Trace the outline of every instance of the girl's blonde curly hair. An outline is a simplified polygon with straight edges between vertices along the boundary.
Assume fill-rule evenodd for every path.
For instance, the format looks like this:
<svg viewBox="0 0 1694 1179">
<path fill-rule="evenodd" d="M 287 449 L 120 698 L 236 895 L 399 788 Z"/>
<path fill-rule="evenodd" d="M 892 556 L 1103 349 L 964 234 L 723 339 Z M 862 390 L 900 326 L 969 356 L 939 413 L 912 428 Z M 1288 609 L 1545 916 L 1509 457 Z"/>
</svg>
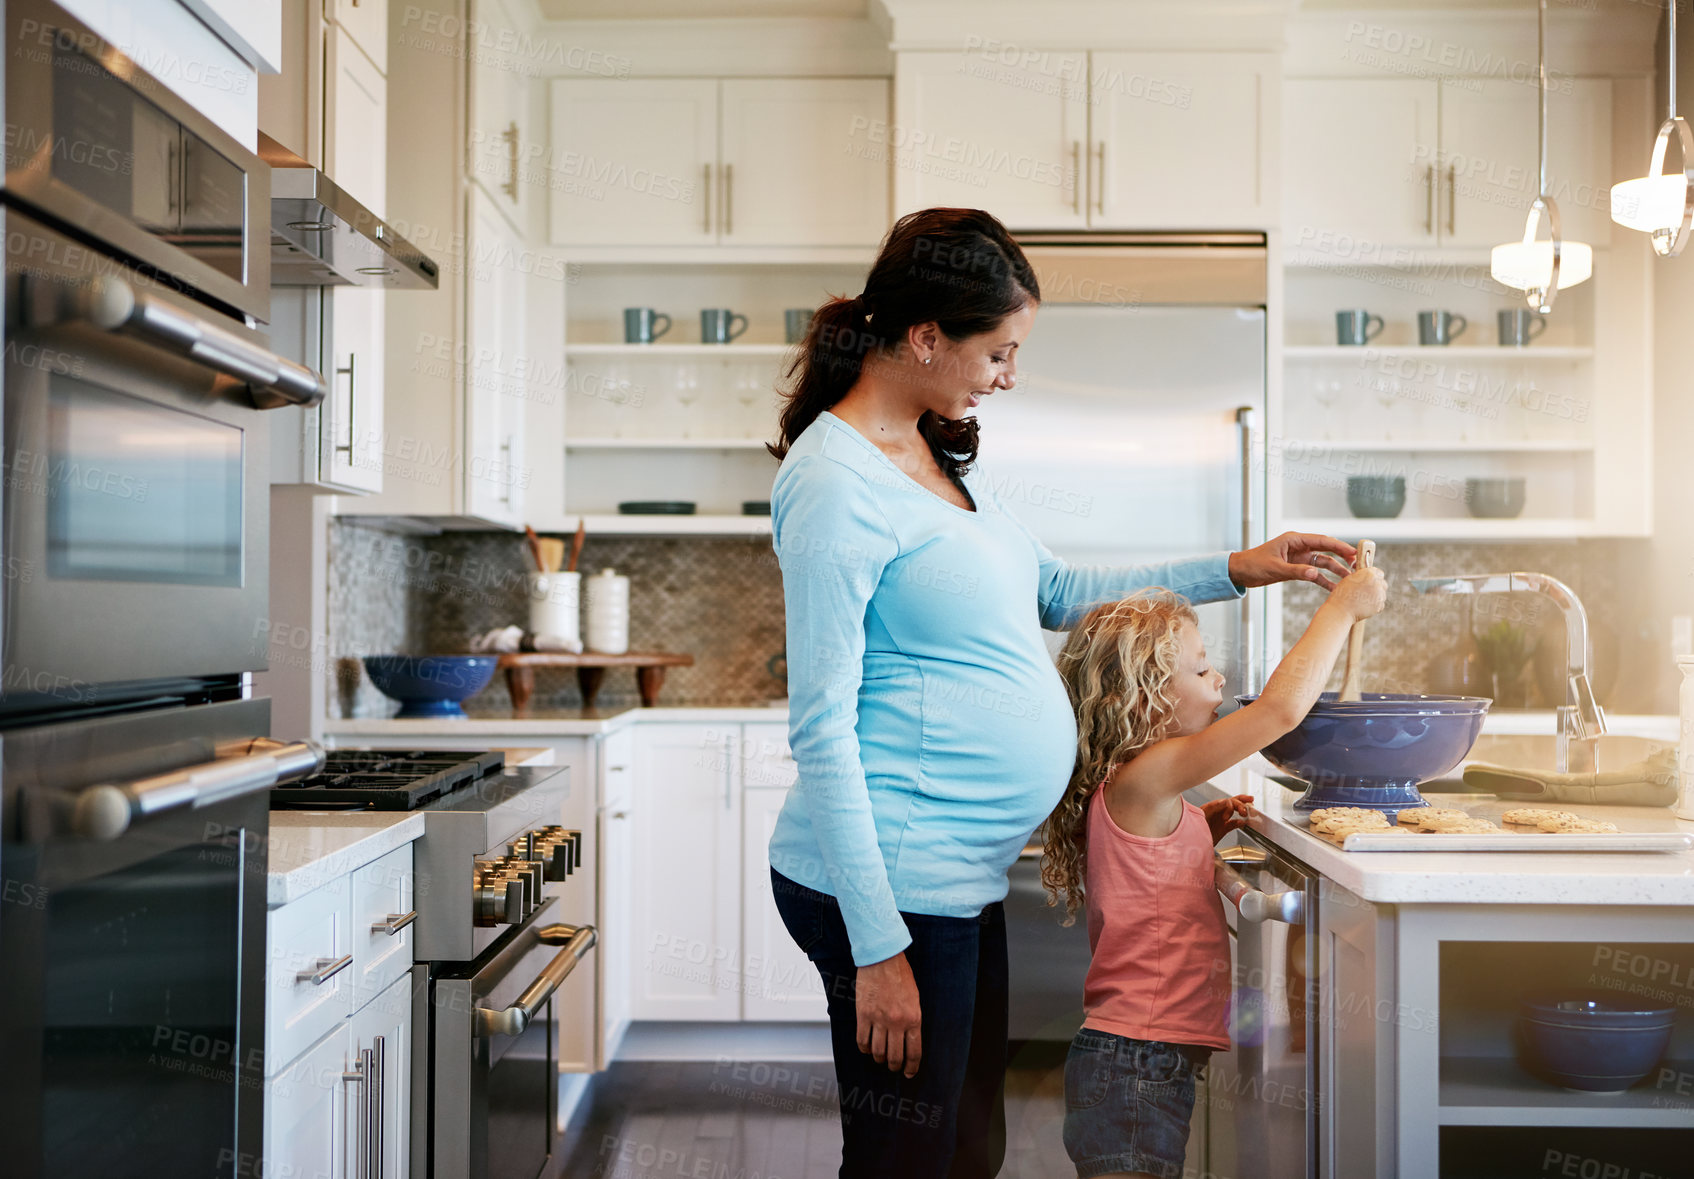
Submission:
<svg viewBox="0 0 1694 1179">
<path fill-rule="evenodd" d="M 1182 596 L 1157 587 L 1093 609 L 1071 631 L 1056 661 L 1077 719 L 1077 756 L 1064 796 L 1043 825 L 1044 852 L 1041 873 L 1050 906 L 1056 906 L 1062 893 L 1068 926 L 1085 900 L 1086 820 L 1088 802 L 1094 790 L 1113 770 L 1168 734 L 1176 707 L 1171 690 L 1181 654 L 1180 625 L 1199 625 L 1195 611 Z"/>
</svg>

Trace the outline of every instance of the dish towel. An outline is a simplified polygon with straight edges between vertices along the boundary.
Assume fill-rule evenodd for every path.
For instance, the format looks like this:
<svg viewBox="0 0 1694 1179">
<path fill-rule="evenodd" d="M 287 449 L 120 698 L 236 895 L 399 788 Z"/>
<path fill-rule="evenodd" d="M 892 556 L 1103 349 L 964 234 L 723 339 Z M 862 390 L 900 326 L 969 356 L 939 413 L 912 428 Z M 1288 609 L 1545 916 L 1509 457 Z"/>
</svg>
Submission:
<svg viewBox="0 0 1694 1179">
<path fill-rule="evenodd" d="M 1518 769 L 1475 762 L 1466 768 L 1463 777 L 1468 786 L 1503 797 L 1607 805 L 1670 806 L 1677 800 L 1676 747 L 1667 747 L 1634 764 L 1611 771 L 1566 774 L 1536 769 Z"/>
</svg>

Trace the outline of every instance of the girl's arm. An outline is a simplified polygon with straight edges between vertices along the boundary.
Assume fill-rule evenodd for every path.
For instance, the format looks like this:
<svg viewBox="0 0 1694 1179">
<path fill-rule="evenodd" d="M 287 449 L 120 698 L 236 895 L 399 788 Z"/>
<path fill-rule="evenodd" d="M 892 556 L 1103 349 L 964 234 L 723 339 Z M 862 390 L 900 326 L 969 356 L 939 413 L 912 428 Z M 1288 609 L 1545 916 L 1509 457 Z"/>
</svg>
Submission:
<svg viewBox="0 0 1694 1179">
<path fill-rule="evenodd" d="M 1175 796 L 1216 776 L 1295 728 L 1317 702 L 1355 621 L 1380 613 L 1385 601 L 1385 581 L 1379 569 L 1359 569 L 1342 581 L 1319 608 L 1302 636 L 1274 671 L 1258 699 L 1196 733 L 1170 738 L 1153 744 L 1132 759 L 1113 779 L 1113 790 L 1128 790 L 1141 802 Z"/>
</svg>

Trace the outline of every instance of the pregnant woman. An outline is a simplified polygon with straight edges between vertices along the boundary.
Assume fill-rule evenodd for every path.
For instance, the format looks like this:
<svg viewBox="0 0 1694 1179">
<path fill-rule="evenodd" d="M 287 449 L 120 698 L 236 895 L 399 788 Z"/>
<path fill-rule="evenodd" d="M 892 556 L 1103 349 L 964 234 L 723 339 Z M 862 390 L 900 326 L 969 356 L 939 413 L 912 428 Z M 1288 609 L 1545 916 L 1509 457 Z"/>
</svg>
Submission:
<svg viewBox="0 0 1694 1179">
<path fill-rule="evenodd" d="M 1071 568 L 1053 556 L 1001 503 L 976 464 L 979 429 L 969 410 L 1015 383 L 1016 355 L 1040 303 L 1037 280 L 1017 244 L 993 216 L 973 209 L 931 209 L 904 216 L 891 230 L 859 296 L 831 301 L 818 312 L 793 373 L 774 453 L 783 460 L 772 491 L 774 541 L 785 584 L 791 744 L 799 772 L 769 844 L 776 903 L 790 935 L 820 971 L 827 999 L 844 1139 L 841 1176 L 974 1179 L 998 1173 L 1005 1141 L 1001 1088 L 1007 1059 L 1007 953 L 1003 906 L 1010 865 L 1063 793 L 1076 755 L 1076 730 L 1065 689 L 1039 631 L 1064 629 L 1096 604 L 1160 584 L 1197 603 L 1237 597 L 1244 589 L 1289 579 L 1328 584 L 1348 572 L 1354 549 L 1329 537 L 1289 534 L 1249 552 L 1129 568 Z"/>
</svg>

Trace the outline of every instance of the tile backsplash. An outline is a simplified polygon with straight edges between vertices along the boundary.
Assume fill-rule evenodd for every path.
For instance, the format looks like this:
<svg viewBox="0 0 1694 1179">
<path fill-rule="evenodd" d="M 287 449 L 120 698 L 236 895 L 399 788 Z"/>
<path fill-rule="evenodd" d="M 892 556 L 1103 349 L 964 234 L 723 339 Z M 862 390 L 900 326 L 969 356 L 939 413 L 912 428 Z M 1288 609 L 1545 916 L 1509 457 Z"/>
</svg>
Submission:
<svg viewBox="0 0 1694 1179">
<path fill-rule="evenodd" d="M 1577 543 L 1474 545 L 1450 544 L 1379 544 L 1377 562 L 1389 579 L 1388 609 L 1367 624 L 1365 643 L 1365 690 L 1404 692 L 1432 691 L 1431 662 L 1450 653 L 1459 641 L 1466 602 L 1473 612 L 1473 632 L 1480 636 L 1494 623 L 1504 621 L 1524 630 L 1532 643 L 1545 649 L 1539 662 L 1563 668 L 1564 632 L 1561 612 L 1551 599 L 1537 594 L 1466 596 L 1418 594 L 1409 583 L 1415 578 L 1521 570 L 1546 573 L 1570 585 L 1586 607 L 1594 658 L 1591 679 L 1601 703 L 1612 707 L 1639 706 L 1631 697 L 1628 673 L 1642 640 L 1623 620 L 1634 615 L 1622 605 L 1628 589 L 1617 573 L 1629 567 L 1626 541 L 1584 541 Z M 1285 649 L 1298 638 L 1324 596 L 1315 586 L 1289 586 L 1283 596 L 1283 641 Z M 1562 681 L 1544 667 L 1539 677 L 1532 660 L 1525 703 L 1534 708 L 1564 703 L 1546 697 Z M 1329 687 L 1339 688 L 1346 656 L 1341 658 Z"/>
<path fill-rule="evenodd" d="M 630 648 L 693 654 L 694 666 L 669 669 L 659 701 L 671 705 L 760 705 L 787 694 L 778 659 L 785 650 L 781 574 L 768 538 L 589 538 L 578 566 L 587 575 L 609 567 L 630 578 Z M 335 654 L 464 652 L 472 637 L 498 627 L 527 622 L 524 576 L 529 568 L 522 536 L 505 532 L 457 531 L 430 536 L 409 535 L 342 518 L 331 529 L 330 623 Z M 538 669 L 533 711 L 581 707 L 575 676 L 570 669 Z M 638 703 L 633 670 L 611 669 L 602 682 L 597 703 L 604 708 Z M 502 676 L 465 705 L 470 712 L 497 715 L 509 713 L 510 701 Z M 351 704 L 355 716 L 386 716 L 396 707 L 363 679 Z"/>
<path fill-rule="evenodd" d="M 339 518 L 331 528 L 330 631 L 341 684 L 330 684 L 331 710 L 346 716 L 384 716 L 396 708 L 361 675 L 353 688 L 357 655 L 465 651 L 472 636 L 527 619 L 523 580 L 528 564 L 521 535 L 467 530 L 420 536 L 352 518 Z M 768 538 L 588 538 L 579 566 L 587 574 L 610 566 L 631 579 L 631 648 L 692 653 L 694 666 L 669 670 L 660 702 L 677 705 L 760 705 L 787 694 L 778 663 L 785 644 L 780 571 Z M 1465 598 L 1417 595 L 1408 584 L 1413 577 L 1523 569 L 1549 573 L 1571 585 L 1587 606 L 1595 655 L 1594 684 L 1602 702 L 1616 709 L 1643 707 L 1631 697 L 1629 672 L 1642 641 L 1623 620 L 1633 616 L 1623 600 L 1629 588 L 1617 571 L 1630 568 L 1630 541 L 1517 545 L 1382 544 L 1377 561 L 1390 576 L 1390 608 L 1366 627 L 1366 688 L 1393 691 L 1428 691 L 1430 662 L 1457 644 Z M 1554 658 L 1563 648 L 1562 620 L 1552 601 L 1532 594 L 1470 598 L 1477 634 L 1499 619 L 1521 627 Z M 532 708 L 538 711 L 581 707 L 574 672 L 540 669 Z M 1284 647 L 1297 639 L 1322 597 L 1315 587 L 1289 586 L 1283 597 Z M 598 702 L 605 708 L 637 703 L 633 672 L 615 668 L 605 675 Z M 473 714 L 505 715 L 511 706 L 502 676 L 466 705 Z M 1531 666 L 1527 704 L 1547 707 L 1545 695 Z"/>
</svg>

